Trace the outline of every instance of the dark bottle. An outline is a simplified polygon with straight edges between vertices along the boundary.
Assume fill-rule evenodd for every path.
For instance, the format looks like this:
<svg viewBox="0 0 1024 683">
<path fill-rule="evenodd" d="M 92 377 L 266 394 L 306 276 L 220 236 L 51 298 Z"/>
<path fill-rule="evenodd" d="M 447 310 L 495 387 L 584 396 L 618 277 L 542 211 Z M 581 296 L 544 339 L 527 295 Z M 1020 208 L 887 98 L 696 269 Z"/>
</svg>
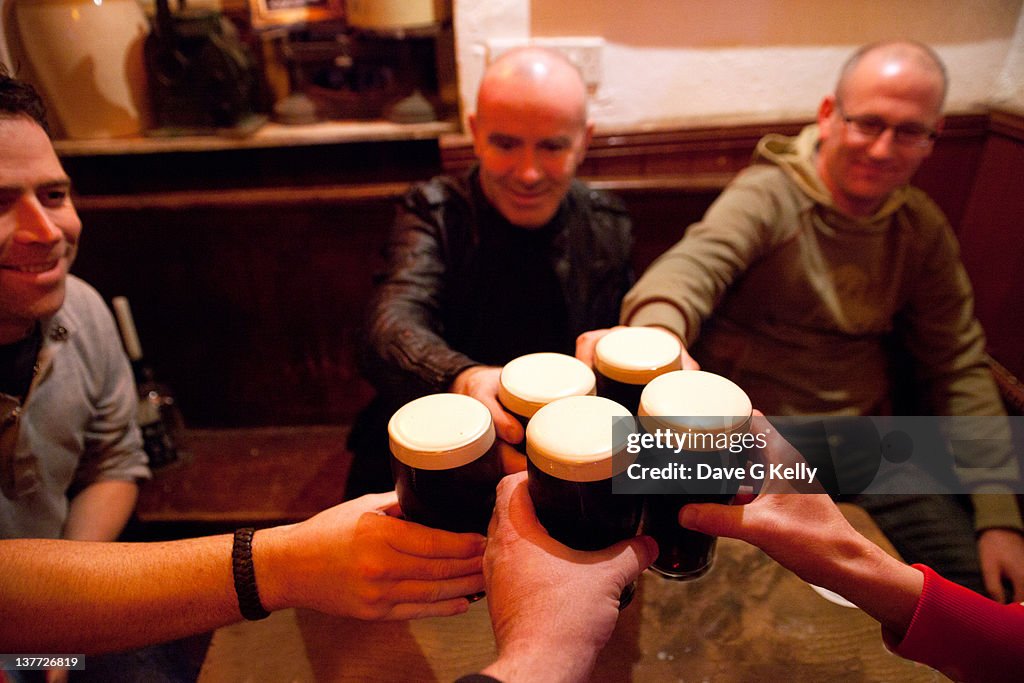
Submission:
<svg viewBox="0 0 1024 683">
<path fill-rule="evenodd" d="M 182 421 L 174 398 L 168 387 L 155 381 L 153 370 L 145 362 L 128 301 L 125 297 L 115 297 L 112 302 L 125 349 L 132 366 L 139 396 L 139 401 L 136 419 L 139 426 L 150 467 L 156 469 L 172 464 L 179 459 L 178 445 Z"/>
</svg>

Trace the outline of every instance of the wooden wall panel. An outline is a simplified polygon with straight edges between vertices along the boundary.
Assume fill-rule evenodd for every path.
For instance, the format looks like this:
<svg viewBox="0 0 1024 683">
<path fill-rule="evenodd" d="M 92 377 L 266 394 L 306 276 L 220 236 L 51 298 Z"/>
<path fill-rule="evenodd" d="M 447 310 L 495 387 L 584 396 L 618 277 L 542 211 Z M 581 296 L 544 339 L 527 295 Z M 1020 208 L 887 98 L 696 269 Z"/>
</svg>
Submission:
<svg viewBox="0 0 1024 683">
<path fill-rule="evenodd" d="M 175 390 L 189 427 L 229 427 L 349 423 L 373 392 L 358 376 L 354 358 L 358 333 L 387 230 L 393 217 L 393 200 L 411 181 L 438 173 L 439 157 L 436 139 L 243 150 L 104 156 L 78 156 L 62 159 L 76 186 L 75 202 L 84 223 L 83 243 L 73 271 L 94 285 L 108 299 L 119 294 L 130 298 L 144 349 L 159 374 Z"/>
<path fill-rule="evenodd" d="M 995 112 L 992 119 L 992 132 L 985 144 L 973 191 L 967 204 L 960 235 L 963 259 L 975 289 L 978 316 L 986 330 L 990 354 L 1018 378 L 1024 377 L 1024 276 L 1024 183 L 1024 116 Z"/>
<path fill-rule="evenodd" d="M 372 289 L 372 277 L 393 209 L 389 200 L 353 205 L 329 205 L 312 208 L 268 207 L 247 211 L 216 209 L 187 210 L 89 211 L 80 255 L 74 270 L 107 297 L 127 295 L 132 305 L 143 347 L 159 373 L 176 391 L 188 425 L 196 427 L 349 423 L 370 395 L 370 388 L 360 380 L 354 363 L 357 330 Z"/>
<path fill-rule="evenodd" d="M 94 284 L 106 298 L 126 294 L 132 302 L 145 350 L 161 376 L 176 389 L 189 426 L 211 428 L 348 423 L 370 396 L 369 386 L 359 379 L 354 360 L 358 331 L 393 211 L 392 200 L 412 181 L 443 171 L 458 172 L 473 162 L 468 142 L 449 139 L 444 142 L 366 143 L 244 152 L 75 157 L 64 160 L 78 190 L 76 200 L 86 228 L 75 272 Z M 680 238 L 686 227 L 698 219 L 733 175 L 747 164 L 757 140 L 768 131 L 797 132 L 802 122 L 781 122 L 776 125 L 723 127 L 660 132 L 599 135 L 580 173 L 598 187 L 619 192 L 633 215 L 636 228 L 635 266 L 638 273 Z M 1010 163 L 1020 176 L 1019 141 L 993 140 L 982 154 L 987 118 L 954 117 L 918 178 L 957 223 L 968 204 L 976 168 L 981 167 L 983 196 L 1007 197 L 1012 181 L 1000 169 Z M 990 241 L 966 249 L 973 278 L 991 275 L 992 281 L 979 280 L 979 306 L 1000 359 L 1019 376 L 1022 369 L 1010 350 L 1015 335 L 997 321 L 1017 320 L 1017 329 L 1024 328 L 1018 308 L 1013 310 L 1005 280 L 1024 265 L 1019 246 L 1000 233 L 993 244 L 989 224 L 1006 231 L 1023 208 L 1019 199 L 1004 206 L 981 200 L 970 203 L 962 239 Z M 983 264 L 1003 263 L 987 274 Z"/>
<path fill-rule="evenodd" d="M 988 135 L 988 117 L 981 115 L 964 115 L 947 118 L 945 125 L 930 157 L 925 160 L 914 179 L 914 184 L 927 192 L 945 212 L 951 224 L 958 233 L 978 172 L 985 141 Z"/>
</svg>

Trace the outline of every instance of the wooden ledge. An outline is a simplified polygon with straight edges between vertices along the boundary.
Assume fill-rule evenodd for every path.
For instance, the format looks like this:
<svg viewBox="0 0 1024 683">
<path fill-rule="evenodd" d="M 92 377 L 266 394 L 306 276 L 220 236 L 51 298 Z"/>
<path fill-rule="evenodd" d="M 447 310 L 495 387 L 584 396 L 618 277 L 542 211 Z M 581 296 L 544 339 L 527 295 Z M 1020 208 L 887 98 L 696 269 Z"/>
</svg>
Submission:
<svg viewBox="0 0 1024 683">
<path fill-rule="evenodd" d="M 159 137 L 147 137 L 143 136 L 92 140 L 88 139 L 70 139 L 56 140 L 53 145 L 60 157 L 152 154 L 174 152 L 202 152 L 228 150 L 309 146 L 342 143 L 431 139 L 456 130 L 457 124 L 451 121 L 440 121 L 418 124 L 399 124 L 384 120 L 354 121 L 327 121 L 304 125 L 287 125 L 269 122 L 250 135 L 244 136 L 220 135 L 195 135 Z"/>
<path fill-rule="evenodd" d="M 175 211 L 201 209 L 250 209 L 260 207 L 309 207 L 343 203 L 354 204 L 392 201 L 406 192 L 411 184 L 407 182 L 383 182 L 343 185 L 222 189 L 207 190 L 203 189 L 106 195 L 80 195 L 73 199 L 78 210 L 89 211 L 120 210 L 171 210 Z"/>
<path fill-rule="evenodd" d="M 193 522 L 261 525 L 299 521 L 342 501 L 351 460 L 345 445 L 349 431 L 348 427 L 307 426 L 216 430 L 188 430 L 184 439 L 185 454 L 181 462 L 156 471 L 152 480 L 142 485 L 136 513 L 140 523 Z"/>
</svg>

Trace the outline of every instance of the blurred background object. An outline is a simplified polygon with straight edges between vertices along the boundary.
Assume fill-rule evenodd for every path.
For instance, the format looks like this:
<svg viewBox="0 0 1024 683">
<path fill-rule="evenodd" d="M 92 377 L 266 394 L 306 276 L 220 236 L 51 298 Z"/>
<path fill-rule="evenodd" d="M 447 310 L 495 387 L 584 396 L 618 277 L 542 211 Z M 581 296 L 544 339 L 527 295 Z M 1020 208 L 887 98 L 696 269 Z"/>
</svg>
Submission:
<svg viewBox="0 0 1024 683">
<path fill-rule="evenodd" d="M 148 126 L 145 67 L 143 57 L 143 44 L 150 29 L 145 14 L 135 0 L 9 0 L 0 8 L 3 31 L 14 73 L 36 85 L 46 103 L 55 136 L 71 138 L 107 138 L 137 135 Z"/>
<path fill-rule="evenodd" d="M 450 7 L 446 0 L 348 0 L 347 6 L 349 24 L 354 27 L 367 30 L 390 31 L 428 29 L 450 19 Z"/>
<path fill-rule="evenodd" d="M 450 118 L 458 110 L 451 0 L 0 0 L 0 55 L 16 75 L 36 85 L 48 103 L 56 139 L 159 137 L 218 134 L 244 138 L 259 129 L 269 116 L 281 124 L 304 125 L 326 120 L 387 120 L 408 125 Z"/>
<path fill-rule="evenodd" d="M 274 118 L 283 123 L 307 123 L 312 119 L 374 119 L 384 117 L 402 123 L 433 121 L 455 109 L 455 89 L 453 81 L 443 97 L 440 73 L 446 73 L 454 81 L 454 54 L 450 4 L 447 0 L 404 0 L 400 2 L 369 0 L 319 0 L 275 2 L 271 0 L 249 0 L 251 23 L 263 46 L 264 72 L 275 102 Z"/>
<path fill-rule="evenodd" d="M 255 62 L 233 24 L 213 8 L 187 8 L 184 0 L 179 0 L 175 12 L 170 9 L 169 0 L 157 0 L 153 28 L 145 44 L 145 59 L 156 129 L 150 133 L 160 135 L 197 134 L 228 131 L 243 135 L 251 133 L 266 121 L 266 117 L 257 114 L 259 103 L 259 73 Z"/>
<path fill-rule="evenodd" d="M 440 47 L 443 30 L 451 16 L 449 3 L 444 0 L 348 0 L 348 23 L 354 29 L 357 39 L 366 45 L 385 49 L 395 56 L 396 88 L 398 96 L 388 103 L 382 112 L 385 118 L 397 123 L 421 123 L 437 120 L 438 116 L 434 103 L 424 96 L 424 90 L 438 94 L 440 89 L 437 79 L 437 64 L 443 58 Z"/>
</svg>

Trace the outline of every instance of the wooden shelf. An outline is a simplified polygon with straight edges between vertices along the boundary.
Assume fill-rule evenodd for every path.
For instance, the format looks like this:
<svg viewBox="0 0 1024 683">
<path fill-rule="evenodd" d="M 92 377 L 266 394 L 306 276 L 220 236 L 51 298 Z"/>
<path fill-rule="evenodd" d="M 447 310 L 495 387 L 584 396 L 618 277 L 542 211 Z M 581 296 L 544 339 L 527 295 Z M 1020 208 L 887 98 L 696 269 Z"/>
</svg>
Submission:
<svg viewBox="0 0 1024 683">
<path fill-rule="evenodd" d="M 269 122 L 249 136 L 213 135 L 191 135 L 175 137 L 142 137 L 78 140 L 54 140 L 54 146 L 59 156 L 64 157 L 150 154 L 172 152 L 205 152 L 209 151 L 304 146 L 358 142 L 416 140 L 435 138 L 458 130 L 458 123 L 450 121 L 411 124 L 398 124 L 383 120 L 361 121 L 331 121 L 312 124 L 291 126 Z"/>
<path fill-rule="evenodd" d="M 310 207 L 346 203 L 351 205 L 370 202 L 389 201 L 402 195 L 411 185 L 407 182 L 373 184 L 207 190 L 200 190 L 148 193 L 131 193 L 108 195 L 87 195 L 74 197 L 75 206 L 81 211 L 169 210 L 173 211 L 207 209 L 252 209 L 258 207 Z"/>
</svg>

